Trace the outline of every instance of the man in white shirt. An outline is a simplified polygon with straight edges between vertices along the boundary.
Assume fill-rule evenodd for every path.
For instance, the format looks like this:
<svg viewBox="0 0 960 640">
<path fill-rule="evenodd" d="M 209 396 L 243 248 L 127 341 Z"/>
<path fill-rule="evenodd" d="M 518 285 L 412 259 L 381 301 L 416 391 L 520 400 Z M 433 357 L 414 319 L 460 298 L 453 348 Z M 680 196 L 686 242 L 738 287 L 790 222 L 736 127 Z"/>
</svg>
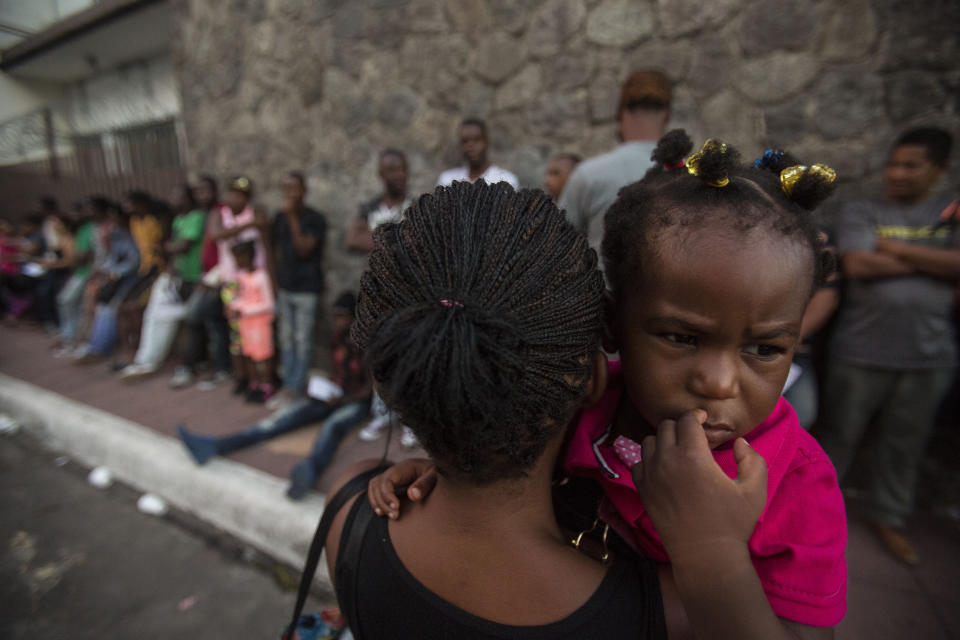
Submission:
<svg viewBox="0 0 960 640">
<path fill-rule="evenodd" d="M 508 171 L 490 163 L 487 157 L 488 146 L 487 131 L 485 121 L 475 118 L 467 118 L 460 124 L 460 148 L 467 165 L 450 169 L 443 172 L 438 179 L 437 186 L 448 186 L 457 181 L 475 182 L 479 178 L 490 184 L 505 182 L 517 189 L 519 185 L 517 177 L 512 173 Z"/>
<path fill-rule="evenodd" d="M 618 135 L 622 143 L 612 151 L 580 163 L 574 170 L 566 184 L 558 202 L 558 207 L 565 212 L 568 220 L 576 227 L 588 235 L 590 246 L 599 251 L 603 233 L 603 221 L 605 212 L 614 201 L 621 188 L 642 178 L 652 164 L 650 156 L 665 131 L 670 118 L 672 91 L 669 79 L 660 71 L 640 70 L 631 74 L 622 86 L 618 112 Z"/>
</svg>

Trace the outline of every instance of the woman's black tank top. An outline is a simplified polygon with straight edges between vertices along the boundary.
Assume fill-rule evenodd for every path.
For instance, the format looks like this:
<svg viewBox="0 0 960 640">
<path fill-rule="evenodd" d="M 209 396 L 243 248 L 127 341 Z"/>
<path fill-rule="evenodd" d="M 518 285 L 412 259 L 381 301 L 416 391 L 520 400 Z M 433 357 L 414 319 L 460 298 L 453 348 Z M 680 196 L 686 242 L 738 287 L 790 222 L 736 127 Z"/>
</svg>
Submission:
<svg viewBox="0 0 960 640">
<path fill-rule="evenodd" d="M 455 639 L 580 640 L 595 638 L 606 640 L 666 639 L 663 608 L 655 564 L 645 559 L 618 556 L 598 588 L 586 603 L 564 619 L 551 624 L 535 626 L 513 626 L 496 623 L 473 615 L 451 604 L 425 587 L 403 566 L 390 541 L 387 519 L 375 516 L 364 494 L 352 506 L 344 528 L 335 574 L 337 597 L 356 640 L 451 638 Z M 347 540 L 354 536 L 362 536 L 354 540 L 352 554 Z"/>
</svg>

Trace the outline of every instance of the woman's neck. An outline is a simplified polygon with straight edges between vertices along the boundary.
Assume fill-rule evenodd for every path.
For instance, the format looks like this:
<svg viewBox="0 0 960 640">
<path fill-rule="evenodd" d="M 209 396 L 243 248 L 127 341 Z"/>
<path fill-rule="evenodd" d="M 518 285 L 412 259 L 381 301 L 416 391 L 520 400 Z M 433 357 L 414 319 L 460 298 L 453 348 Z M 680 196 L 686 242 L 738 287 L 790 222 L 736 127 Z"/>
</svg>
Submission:
<svg viewBox="0 0 960 640">
<path fill-rule="evenodd" d="M 502 540 L 520 535 L 556 538 L 559 542 L 564 539 L 556 520 L 552 504 L 551 486 L 554 466 L 560 443 L 548 444 L 548 450 L 526 476 L 518 479 L 500 480 L 490 485 L 478 486 L 440 476 L 436 486 L 424 502 L 411 508 L 419 513 L 416 517 L 430 520 L 438 533 L 457 536 L 485 537 L 502 545 Z"/>
</svg>

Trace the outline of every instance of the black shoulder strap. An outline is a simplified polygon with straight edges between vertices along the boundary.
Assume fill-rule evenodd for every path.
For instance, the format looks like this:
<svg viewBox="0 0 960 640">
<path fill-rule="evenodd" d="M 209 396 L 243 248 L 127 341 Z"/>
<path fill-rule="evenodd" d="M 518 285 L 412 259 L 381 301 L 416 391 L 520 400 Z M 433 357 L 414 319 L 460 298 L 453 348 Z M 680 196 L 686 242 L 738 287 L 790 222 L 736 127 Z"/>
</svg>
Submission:
<svg viewBox="0 0 960 640">
<path fill-rule="evenodd" d="M 293 638 L 293 634 L 303 610 L 333 519 L 348 500 L 365 490 L 370 479 L 385 470 L 390 465 L 380 465 L 354 477 L 340 488 L 327 502 L 311 543 L 302 575 L 298 591 L 297 599 L 292 618 L 281 638 L 288 640 Z"/>
<path fill-rule="evenodd" d="M 370 503 L 362 498 L 353 505 L 344 527 L 344 533 L 341 537 L 340 546 L 335 571 L 336 591 L 342 614 L 349 624 L 355 637 L 360 637 L 359 618 L 357 614 L 359 607 L 358 579 L 360 563 L 360 557 L 365 535 L 375 516 Z"/>
</svg>

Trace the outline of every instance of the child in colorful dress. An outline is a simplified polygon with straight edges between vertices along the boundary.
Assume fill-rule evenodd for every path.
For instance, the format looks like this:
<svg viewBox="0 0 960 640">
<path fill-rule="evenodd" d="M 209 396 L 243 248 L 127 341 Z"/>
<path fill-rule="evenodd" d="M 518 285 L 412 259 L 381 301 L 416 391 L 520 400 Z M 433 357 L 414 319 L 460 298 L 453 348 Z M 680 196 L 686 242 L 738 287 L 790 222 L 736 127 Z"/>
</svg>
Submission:
<svg viewBox="0 0 960 640">
<path fill-rule="evenodd" d="M 273 333 L 272 328 L 275 304 L 271 282 L 266 270 L 255 266 L 255 244 L 251 241 L 244 241 L 232 247 L 232 252 L 237 265 L 237 292 L 228 305 L 228 316 L 236 325 L 242 362 L 250 382 L 246 396 L 248 401 L 262 403 L 274 394 L 274 389 L 271 383 L 272 361 L 274 354 Z"/>
</svg>

